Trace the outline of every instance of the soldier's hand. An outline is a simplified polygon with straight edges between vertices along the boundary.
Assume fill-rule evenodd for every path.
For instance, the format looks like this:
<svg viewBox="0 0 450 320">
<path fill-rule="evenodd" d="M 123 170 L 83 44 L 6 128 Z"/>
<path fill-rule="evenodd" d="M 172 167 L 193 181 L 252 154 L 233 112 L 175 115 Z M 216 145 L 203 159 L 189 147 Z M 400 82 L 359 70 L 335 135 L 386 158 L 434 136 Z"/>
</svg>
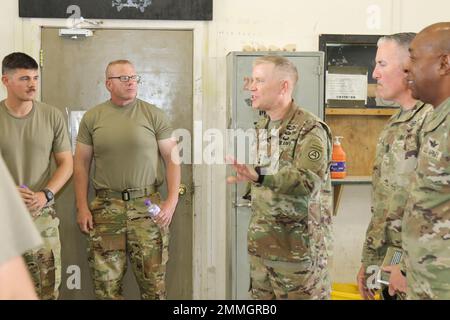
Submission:
<svg viewBox="0 0 450 320">
<path fill-rule="evenodd" d="M 232 164 L 233 167 L 237 174 L 238 175 L 234 176 L 227 177 L 227 183 L 231 184 L 234 183 L 253 181 L 253 182 L 258 180 L 258 174 L 254 169 L 253 167 L 243 164 L 239 164 L 234 157 L 230 156 L 227 156 L 225 160 L 227 164 Z"/>
<path fill-rule="evenodd" d="M 357 279 L 358 289 L 362 298 L 365 300 L 373 300 L 375 299 L 375 295 L 373 290 L 369 289 L 367 286 L 367 279 L 364 265 L 361 265 L 361 267 L 357 275 Z"/>
<path fill-rule="evenodd" d="M 39 212 L 47 203 L 47 199 L 44 193 L 45 192 L 34 192 L 34 195 L 33 200 L 29 205 L 29 209 L 32 213 L 33 216 Z"/>
<path fill-rule="evenodd" d="M 93 220 L 91 212 L 87 209 L 83 210 L 78 210 L 77 213 L 77 222 L 79 227 L 82 233 L 89 234 L 89 231 L 93 230 Z"/>
<path fill-rule="evenodd" d="M 177 202 L 167 200 L 167 201 L 161 203 L 160 206 L 161 211 L 160 212 L 155 218 L 155 223 L 162 227 L 168 227 L 170 224 L 173 217 L 174 212 L 176 208 Z"/>
<path fill-rule="evenodd" d="M 18 190 L 20 195 L 28 209 L 30 210 L 30 205 L 32 205 L 33 204 L 35 199 L 34 192 L 27 187 L 25 186 L 21 186 L 16 189 Z"/>
<path fill-rule="evenodd" d="M 25 186 L 21 186 L 17 188 L 21 197 L 25 204 L 27 208 L 33 217 L 37 216 L 40 210 L 44 207 L 47 202 L 47 200 L 44 193 L 42 192 L 35 192 Z"/>
<path fill-rule="evenodd" d="M 390 266 L 387 266 L 382 268 L 382 270 L 390 273 L 389 284 L 389 295 L 393 296 L 398 293 L 406 293 L 407 283 L 406 278 L 401 272 L 400 265 L 394 265 Z"/>
</svg>

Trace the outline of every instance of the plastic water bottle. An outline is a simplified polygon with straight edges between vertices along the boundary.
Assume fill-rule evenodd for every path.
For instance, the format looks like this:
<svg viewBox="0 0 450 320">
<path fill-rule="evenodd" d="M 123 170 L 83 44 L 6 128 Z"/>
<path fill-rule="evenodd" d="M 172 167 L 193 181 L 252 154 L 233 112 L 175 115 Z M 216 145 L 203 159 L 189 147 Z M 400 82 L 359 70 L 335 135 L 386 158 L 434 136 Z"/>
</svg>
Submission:
<svg viewBox="0 0 450 320">
<path fill-rule="evenodd" d="M 150 199 L 146 199 L 144 202 L 145 206 L 147 207 L 147 211 L 152 218 L 154 218 L 159 214 L 161 210 L 160 207 L 155 204 L 152 203 Z"/>
</svg>

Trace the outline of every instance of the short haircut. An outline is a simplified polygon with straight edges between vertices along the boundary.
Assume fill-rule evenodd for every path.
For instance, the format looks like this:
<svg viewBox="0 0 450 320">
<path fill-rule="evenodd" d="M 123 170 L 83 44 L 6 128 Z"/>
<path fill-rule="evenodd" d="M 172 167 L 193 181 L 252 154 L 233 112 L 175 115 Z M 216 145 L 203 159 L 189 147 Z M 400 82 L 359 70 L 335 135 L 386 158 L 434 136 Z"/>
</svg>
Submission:
<svg viewBox="0 0 450 320">
<path fill-rule="evenodd" d="M 121 65 L 128 64 L 132 66 L 133 66 L 133 63 L 130 61 L 128 60 L 122 59 L 120 60 L 115 60 L 110 62 L 106 68 L 105 73 L 107 79 L 108 77 L 109 69 L 113 66 L 117 65 Z"/>
<path fill-rule="evenodd" d="M 410 44 L 415 37 L 417 33 L 410 32 L 407 32 L 403 33 L 398 33 L 390 35 L 382 36 L 382 37 L 378 39 L 377 46 L 384 42 L 389 41 L 395 42 L 399 47 L 408 51 Z"/>
<path fill-rule="evenodd" d="M 37 62 L 30 56 L 24 53 L 20 52 L 14 52 L 6 56 L 5 56 L 2 62 L 2 76 L 9 72 L 18 69 L 37 70 L 38 66 Z"/>
<path fill-rule="evenodd" d="M 284 57 L 276 55 L 268 55 L 260 57 L 259 57 L 254 60 L 253 65 L 254 66 L 261 64 L 270 63 L 274 64 L 276 69 L 281 72 L 286 74 L 293 81 L 293 85 L 297 84 L 298 78 L 298 72 L 296 66 L 288 59 Z"/>
</svg>

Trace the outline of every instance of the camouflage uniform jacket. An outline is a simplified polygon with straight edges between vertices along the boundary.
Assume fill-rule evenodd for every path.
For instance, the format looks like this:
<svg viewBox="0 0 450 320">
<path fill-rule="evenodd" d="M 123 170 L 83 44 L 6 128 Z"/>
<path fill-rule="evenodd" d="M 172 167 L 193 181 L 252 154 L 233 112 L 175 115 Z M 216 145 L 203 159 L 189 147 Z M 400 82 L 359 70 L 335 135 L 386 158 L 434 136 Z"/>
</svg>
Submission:
<svg viewBox="0 0 450 320">
<path fill-rule="evenodd" d="M 407 292 L 408 297 L 412 299 L 450 299 L 450 141 L 449 137 L 450 127 L 450 96 L 446 101 L 436 108 L 427 121 L 423 129 L 423 141 L 419 152 L 417 169 L 415 174 L 409 199 L 406 206 L 403 224 L 403 233 L 402 237 L 403 245 L 406 254 L 405 259 L 408 285 Z"/>
<path fill-rule="evenodd" d="M 272 175 L 266 175 L 261 184 L 255 183 L 251 184 L 252 213 L 248 233 L 248 254 L 274 261 L 304 263 L 313 267 L 317 266 L 319 257 L 323 255 L 326 246 L 324 238 L 328 227 L 323 225 L 324 219 L 323 215 L 330 214 L 331 210 L 331 193 L 322 190 L 331 190 L 331 181 L 329 171 L 329 167 L 331 159 L 331 132 L 327 125 L 311 113 L 299 108 L 292 102 L 289 111 L 281 123 L 279 134 L 279 152 L 275 159 L 278 164 L 278 171 Z M 268 127 L 270 119 L 264 116 L 256 125 L 257 131 Z M 258 144 L 263 143 L 258 135 Z"/>
<path fill-rule="evenodd" d="M 417 157 L 420 145 L 419 139 L 424 121 L 433 109 L 431 105 L 427 105 L 419 100 L 413 109 L 397 113 L 390 118 L 380 135 L 377 146 L 372 178 L 372 217 L 366 233 L 366 238 L 362 253 L 362 262 L 365 267 L 372 265 L 381 265 L 387 250 L 389 246 L 401 247 L 401 225 L 404 210 L 409 193 L 410 182 L 417 163 Z"/>
</svg>

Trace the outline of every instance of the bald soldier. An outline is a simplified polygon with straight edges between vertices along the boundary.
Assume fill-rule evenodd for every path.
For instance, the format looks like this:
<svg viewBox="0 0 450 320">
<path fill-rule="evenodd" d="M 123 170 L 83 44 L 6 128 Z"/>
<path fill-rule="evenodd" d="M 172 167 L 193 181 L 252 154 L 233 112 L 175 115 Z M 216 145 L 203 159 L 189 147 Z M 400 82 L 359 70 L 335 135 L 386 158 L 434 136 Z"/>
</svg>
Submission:
<svg viewBox="0 0 450 320">
<path fill-rule="evenodd" d="M 296 105 L 292 98 L 293 91 L 298 78 L 297 68 L 288 59 L 278 56 L 266 56 L 255 59 L 253 66 L 251 92 L 252 108 L 267 112 L 256 125 L 258 146 L 270 144 L 270 134 L 264 137 L 258 133 L 263 130 L 279 129 L 279 155 L 274 160 L 278 165 L 278 171 L 270 175 L 265 173 L 271 163 L 258 153 L 258 163 L 256 167 L 240 164 L 233 159 L 236 176 L 227 178 L 228 183 L 250 182 L 252 206 L 252 214 L 248 231 L 248 250 L 250 261 L 251 294 L 254 299 L 327 299 L 330 295 L 330 284 L 327 265 L 328 259 L 327 243 L 331 213 L 331 183 L 329 169 L 331 154 L 331 132 L 327 125 L 315 116 Z M 275 156 L 269 153 L 268 157 Z"/>
<path fill-rule="evenodd" d="M 376 65 L 372 77 L 377 80 L 376 95 L 384 99 L 393 101 L 400 105 L 399 111 L 390 118 L 380 135 L 377 145 L 372 178 L 372 217 L 368 227 L 362 253 L 362 265 L 357 277 L 359 290 L 364 299 L 374 299 L 374 294 L 367 284 L 368 274 L 367 269 L 373 266 L 381 266 L 389 247 L 401 249 L 401 225 L 405 206 L 409 193 L 410 181 L 417 163 L 417 156 L 420 145 L 419 136 L 426 118 L 433 108 L 426 104 L 413 98 L 411 91 L 407 85 L 404 69 L 409 57 L 408 47 L 416 33 L 400 33 L 380 38 L 377 44 Z M 381 296 L 385 299 L 397 298 L 396 293 L 404 291 L 406 280 L 400 271 L 399 265 L 392 269 L 390 277 L 391 291 L 388 293 L 388 286 L 383 286 Z"/>
<path fill-rule="evenodd" d="M 423 138 L 418 157 L 418 162 L 410 195 L 406 206 L 403 224 L 403 244 L 406 256 L 407 295 L 409 299 L 450 299 L 450 141 L 449 137 L 450 127 L 450 21 L 431 25 L 420 32 L 412 42 L 410 46 L 410 62 L 407 68 L 408 74 L 408 82 L 414 97 L 432 105 L 435 108 L 423 128 Z"/>
</svg>

